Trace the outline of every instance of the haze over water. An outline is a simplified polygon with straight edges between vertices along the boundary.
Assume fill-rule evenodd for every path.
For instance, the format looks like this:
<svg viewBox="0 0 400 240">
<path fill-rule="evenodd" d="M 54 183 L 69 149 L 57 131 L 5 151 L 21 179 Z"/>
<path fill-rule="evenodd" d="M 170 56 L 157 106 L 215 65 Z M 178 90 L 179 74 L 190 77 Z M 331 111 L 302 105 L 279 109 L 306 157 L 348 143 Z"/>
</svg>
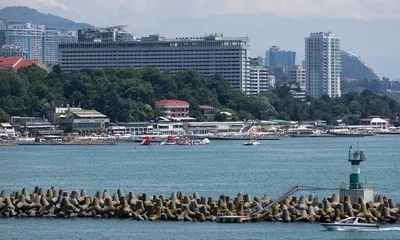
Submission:
<svg viewBox="0 0 400 240">
<path fill-rule="evenodd" d="M 353 144 L 353 150 L 357 148 L 357 142 L 366 155 L 367 161 L 361 165 L 361 180 L 373 183 L 375 195 L 381 193 L 393 198 L 396 202 L 400 202 L 400 193 L 398 189 L 400 178 L 398 174 L 400 167 L 399 135 L 356 138 L 291 138 L 278 141 L 265 141 L 259 146 L 242 146 L 242 141 L 214 141 L 208 146 L 156 146 L 146 147 L 131 143 L 114 146 L 21 146 L 0 148 L 1 174 L 0 189 L 5 189 L 9 194 L 26 186 L 32 191 L 37 184 L 46 189 L 52 185 L 69 191 L 85 187 L 92 196 L 97 189 L 102 191 L 106 188 L 113 194 L 118 188 L 122 188 L 126 195 L 130 190 L 136 193 L 161 194 L 169 196 L 171 192 L 182 191 L 186 193 L 198 192 L 202 196 L 213 196 L 217 198 L 222 194 L 227 194 L 234 198 L 238 192 L 249 193 L 253 196 L 262 196 L 265 191 L 274 197 L 283 193 L 291 186 L 296 184 L 306 186 L 337 188 L 341 182 L 348 182 L 351 166 L 347 160 L 349 146 Z M 103 220 L 81 219 L 75 220 L 15 219 L 0 219 L 0 231 L 9 234 L 8 238 L 20 238 L 24 236 L 51 238 L 76 237 L 84 239 L 99 237 L 104 238 L 131 238 L 152 239 L 157 238 L 174 239 L 180 237 L 186 239 L 257 239 L 300 238 L 306 238 L 333 239 L 398 238 L 400 229 L 398 225 L 387 225 L 390 229 L 377 232 L 326 232 L 317 224 L 294 224 L 266 223 L 230 225 L 211 223 L 191 223 L 139 222 L 128 220 Z M 332 190 L 314 191 L 321 199 L 339 191 Z M 312 191 L 300 191 L 295 196 L 307 195 Z"/>
</svg>

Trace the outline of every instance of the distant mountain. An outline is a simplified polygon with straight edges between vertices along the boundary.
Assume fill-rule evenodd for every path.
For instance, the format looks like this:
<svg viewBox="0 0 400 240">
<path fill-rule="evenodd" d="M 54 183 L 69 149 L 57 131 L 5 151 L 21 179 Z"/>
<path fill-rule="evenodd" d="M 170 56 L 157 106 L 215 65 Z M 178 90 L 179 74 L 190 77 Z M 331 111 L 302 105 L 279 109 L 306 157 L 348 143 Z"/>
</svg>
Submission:
<svg viewBox="0 0 400 240">
<path fill-rule="evenodd" d="M 38 12 L 37 10 L 22 6 L 14 6 L 12 7 L 7 7 L 3 9 L 0 9 L 0 17 L 9 21 L 15 21 L 28 22 L 36 24 L 48 26 L 55 27 L 63 29 L 76 29 L 95 28 L 92 25 L 84 23 L 77 23 L 71 20 L 50 14 L 46 14 Z"/>
</svg>

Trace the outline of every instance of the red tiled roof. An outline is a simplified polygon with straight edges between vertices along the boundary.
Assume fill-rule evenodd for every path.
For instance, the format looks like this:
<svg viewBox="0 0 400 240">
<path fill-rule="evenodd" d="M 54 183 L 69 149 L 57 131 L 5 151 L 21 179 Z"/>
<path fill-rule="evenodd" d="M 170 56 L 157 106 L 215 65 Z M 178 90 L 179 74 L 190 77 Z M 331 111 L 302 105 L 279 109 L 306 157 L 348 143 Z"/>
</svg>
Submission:
<svg viewBox="0 0 400 240">
<path fill-rule="evenodd" d="M 159 100 L 161 101 L 156 101 L 155 105 L 159 107 L 163 107 L 167 106 L 172 107 L 174 106 L 179 107 L 188 107 L 190 106 L 188 102 L 179 100 Z"/>
<path fill-rule="evenodd" d="M 12 68 L 16 70 L 17 70 L 22 67 L 26 67 L 31 65 L 33 64 L 40 65 L 42 64 L 40 60 L 26 60 L 22 57 L 14 56 L 10 56 L 12 57 L 0 57 L 0 70 L 6 70 Z"/>
<path fill-rule="evenodd" d="M 23 61 L 23 58 L 21 57 L 14 56 L 10 57 L 0 57 L 0 67 L 1 69 L 5 69 L 14 68 L 19 62 Z"/>
<path fill-rule="evenodd" d="M 201 110 L 212 110 L 217 109 L 213 107 L 208 105 L 201 105 L 199 106 Z"/>
<path fill-rule="evenodd" d="M 16 70 L 17 70 L 22 67 L 26 67 L 31 65 L 34 64 L 40 64 L 40 60 L 22 60 L 24 61 L 20 61 L 14 68 Z"/>
</svg>

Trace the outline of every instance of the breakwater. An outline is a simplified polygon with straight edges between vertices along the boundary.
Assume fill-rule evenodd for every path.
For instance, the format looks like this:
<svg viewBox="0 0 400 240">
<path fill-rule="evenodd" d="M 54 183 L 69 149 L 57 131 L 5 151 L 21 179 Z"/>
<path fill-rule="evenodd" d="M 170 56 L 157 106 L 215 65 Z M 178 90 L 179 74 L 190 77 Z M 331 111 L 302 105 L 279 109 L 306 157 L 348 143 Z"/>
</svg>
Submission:
<svg viewBox="0 0 400 240">
<path fill-rule="evenodd" d="M 307 197 L 303 196 L 297 197 L 288 197 L 259 214 L 255 214 L 273 202 L 268 193 L 261 197 L 252 197 L 248 194 L 239 193 L 233 197 L 222 195 L 217 198 L 200 196 L 196 191 L 192 194 L 185 194 L 181 192 L 172 193 L 169 198 L 162 195 L 154 195 L 150 196 L 146 193 L 135 195 L 132 191 L 125 195 L 120 188 L 112 195 L 108 190 L 98 191 L 93 196 L 89 195 L 85 189 L 75 190 L 69 193 L 63 190 L 52 187 L 46 190 L 36 186 L 31 193 L 26 187 L 19 191 L 15 191 L 8 195 L 6 191 L 2 190 L 0 196 L 0 217 L 13 217 L 20 218 L 24 217 L 63 218 L 128 218 L 136 220 L 163 221 L 216 221 L 218 216 L 242 216 L 251 222 L 268 221 L 295 222 L 316 222 L 327 223 L 354 216 L 365 217 L 369 222 L 398 223 L 400 216 L 399 208 L 392 199 L 382 195 L 377 195 L 373 202 L 366 202 L 361 198 L 354 201 L 345 196 L 345 202 L 340 202 L 338 194 L 334 194 L 330 197 L 320 200 L 318 196 L 311 194 Z"/>
</svg>

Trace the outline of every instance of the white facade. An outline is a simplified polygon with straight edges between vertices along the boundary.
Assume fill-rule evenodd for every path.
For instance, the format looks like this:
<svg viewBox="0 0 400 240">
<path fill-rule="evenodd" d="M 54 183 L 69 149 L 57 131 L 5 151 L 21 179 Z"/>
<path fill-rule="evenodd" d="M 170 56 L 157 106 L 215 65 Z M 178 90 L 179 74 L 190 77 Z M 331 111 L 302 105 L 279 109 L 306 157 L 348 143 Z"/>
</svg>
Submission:
<svg viewBox="0 0 400 240">
<path fill-rule="evenodd" d="M 309 38 L 305 38 L 305 58 L 306 80 L 306 91 L 307 95 L 316 98 L 320 98 L 325 94 L 332 98 L 339 97 L 341 96 L 340 86 L 341 66 L 342 62 L 341 39 L 340 37 L 336 37 L 332 32 L 320 32 L 318 33 L 311 33 Z"/>
<path fill-rule="evenodd" d="M 269 75 L 268 71 L 265 66 L 251 65 L 250 68 L 250 76 L 249 80 L 246 85 L 246 91 L 244 91 L 248 94 L 256 94 L 267 91 L 275 86 L 275 77 L 271 75 Z"/>
<path fill-rule="evenodd" d="M 300 66 L 293 66 L 295 67 L 288 68 L 287 71 L 287 81 L 290 83 L 296 83 L 300 89 L 301 91 L 305 91 L 306 85 L 306 72 L 304 68 Z"/>
<path fill-rule="evenodd" d="M 62 69 L 67 72 L 84 69 L 101 69 L 107 67 L 119 68 L 120 67 L 133 67 L 137 69 L 148 67 L 151 68 L 157 68 L 163 71 L 167 71 L 173 75 L 178 73 L 187 69 L 194 69 L 206 77 L 208 77 L 218 74 L 224 77 L 233 89 L 238 90 L 245 91 L 246 83 L 249 78 L 250 70 L 250 64 L 249 41 L 248 37 L 236 38 L 228 38 L 221 35 L 211 35 L 203 37 L 191 37 L 167 39 L 157 35 L 150 35 L 152 36 L 139 38 L 133 41 L 115 42 L 92 42 L 88 41 L 72 43 L 61 43 L 59 46 L 59 63 Z"/>
<path fill-rule="evenodd" d="M 10 24 L 5 31 L 5 35 L 6 45 L 17 45 L 23 47 L 26 52 L 26 56 L 28 60 L 43 60 L 43 38 L 45 29 L 44 25 L 36 25 L 28 23 L 18 23 L 14 24 Z"/>
<path fill-rule="evenodd" d="M 244 122 L 188 122 L 190 123 L 185 123 L 184 126 L 185 132 L 186 130 L 188 134 L 203 135 L 210 135 L 221 134 L 225 135 L 236 134 L 241 133 L 245 126 Z"/>
<path fill-rule="evenodd" d="M 11 124 L 7 123 L 0 123 L 0 137 L 10 137 L 15 136 L 15 130 L 13 126 Z"/>
<path fill-rule="evenodd" d="M 373 118 L 371 121 L 370 126 L 373 128 L 388 129 L 388 125 L 389 125 L 388 121 L 385 120 L 380 118 Z"/>
</svg>

